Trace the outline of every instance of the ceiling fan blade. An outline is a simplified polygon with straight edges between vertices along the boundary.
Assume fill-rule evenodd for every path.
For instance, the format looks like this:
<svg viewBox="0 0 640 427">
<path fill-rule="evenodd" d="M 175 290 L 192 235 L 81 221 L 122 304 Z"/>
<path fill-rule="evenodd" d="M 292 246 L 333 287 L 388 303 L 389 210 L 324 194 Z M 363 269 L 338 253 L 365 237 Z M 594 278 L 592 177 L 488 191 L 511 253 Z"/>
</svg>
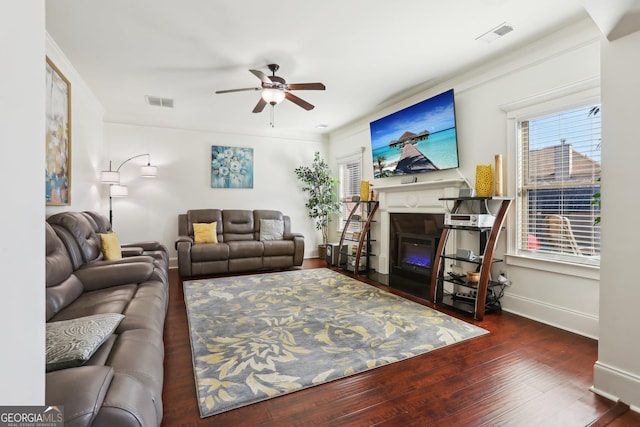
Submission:
<svg viewBox="0 0 640 427">
<path fill-rule="evenodd" d="M 272 84 L 272 80 L 263 72 L 259 70 L 255 70 L 251 69 L 252 70 L 248 70 L 252 73 L 257 77 L 264 83 L 270 85 Z"/>
<path fill-rule="evenodd" d="M 296 83 L 292 84 L 288 84 L 287 86 L 289 90 L 325 90 L 326 88 L 324 84 L 320 83 Z"/>
<path fill-rule="evenodd" d="M 285 92 L 285 98 L 294 103 L 308 111 L 313 109 L 314 107 L 315 106 L 305 101 L 289 92 Z"/>
<path fill-rule="evenodd" d="M 229 93 L 233 92 L 250 91 L 258 91 L 262 89 L 257 87 L 253 87 L 251 88 L 232 89 L 228 90 L 221 90 L 214 92 L 217 94 Z"/>
<path fill-rule="evenodd" d="M 267 102 L 261 97 L 259 101 L 254 108 L 252 112 L 254 113 L 258 113 L 262 112 L 264 108 L 267 104 Z"/>
</svg>

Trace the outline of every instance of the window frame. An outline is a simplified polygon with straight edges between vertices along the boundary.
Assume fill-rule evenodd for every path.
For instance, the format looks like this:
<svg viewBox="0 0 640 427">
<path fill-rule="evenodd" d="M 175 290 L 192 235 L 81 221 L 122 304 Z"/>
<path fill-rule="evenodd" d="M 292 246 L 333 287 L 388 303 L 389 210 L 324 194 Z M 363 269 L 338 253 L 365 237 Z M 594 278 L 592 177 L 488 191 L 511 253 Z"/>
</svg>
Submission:
<svg viewBox="0 0 640 427">
<path fill-rule="evenodd" d="M 507 133 L 507 157 L 514 166 L 509 172 L 509 181 L 513 183 L 515 187 L 514 191 L 519 192 L 521 188 L 520 177 L 521 144 L 519 134 L 519 122 L 533 117 L 551 114 L 591 104 L 601 104 L 599 78 L 594 78 L 556 89 L 533 97 L 502 105 L 501 109 L 506 113 Z M 507 221 L 508 236 L 507 240 L 508 244 L 505 259 L 508 265 L 512 265 L 599 280 L 600 265 L 576 263 L 569 258 L 551 256 L 547 257 L 525 251 L 520 251 L 518 247 L 521 231 L 523 214 L 520 203 L 520 194 L 516 194 L 514 206 Z"/>
</svg>

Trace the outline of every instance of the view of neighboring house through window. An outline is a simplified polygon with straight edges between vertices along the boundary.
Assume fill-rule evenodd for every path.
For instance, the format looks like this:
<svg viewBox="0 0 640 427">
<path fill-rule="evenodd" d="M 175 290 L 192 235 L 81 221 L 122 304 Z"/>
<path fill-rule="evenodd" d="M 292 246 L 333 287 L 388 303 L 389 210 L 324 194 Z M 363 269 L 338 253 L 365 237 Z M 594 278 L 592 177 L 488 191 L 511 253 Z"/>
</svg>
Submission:
<svg viewBox="0 0 640 427">
<path fill-rule="evenodd" d="M 600 228 L 596 220 L 600 215 L 599 205 L 593 202 L 593 195 L 600 192 L 601 150 L 600 105 L 585 105 L 581 107 L 518 120 L 519 139 L 518 213 L 518 253 L 541 258 L 593 265 L 599 265 L 600 255 Z"/>
<path fill-rule="evenodd" d="M 360 196 L 361 168 L 361 157 L 359 153 L 358 155 L 343 159 L 339 163 L 339 198 L 341 202 L 340 223 L 338 226 L 338 230 L 342 230 L 345 221 L 348 217 L 351 210 L 355 204 L 351 200 L 352 196 Z"/>
</svg>

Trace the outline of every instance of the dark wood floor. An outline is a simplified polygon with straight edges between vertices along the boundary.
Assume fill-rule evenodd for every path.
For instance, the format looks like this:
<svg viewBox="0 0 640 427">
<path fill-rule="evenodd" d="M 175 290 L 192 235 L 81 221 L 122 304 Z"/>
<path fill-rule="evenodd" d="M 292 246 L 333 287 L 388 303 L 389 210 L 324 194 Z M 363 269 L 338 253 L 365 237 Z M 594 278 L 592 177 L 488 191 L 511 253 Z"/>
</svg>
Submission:
<svg viewBox="0 0 640 427">
<path fill-rule="evenodd" d="M 507 313 L 487 315 L 482 323 L 466 319 L 492 333 L 416 357 L 339 380 L 200 420 L 197 405 L 182 284 L 175 269 L 170 272 L 171 296 L 165 331 L 165 376 L 163 396 L 164 410 L 163 426 L 404 426 L 611 426 L 640 426 L 640 414 L 629 411 L 620 416 L 620 406 L 589 391 L 593 378 L 593 366 L 597 356 L 597 341 Z M 304 269 L 325 266 L 320 260 L 305 260 Z M 430 307 L 427 302 L 411 298 Z"/>
</svg>

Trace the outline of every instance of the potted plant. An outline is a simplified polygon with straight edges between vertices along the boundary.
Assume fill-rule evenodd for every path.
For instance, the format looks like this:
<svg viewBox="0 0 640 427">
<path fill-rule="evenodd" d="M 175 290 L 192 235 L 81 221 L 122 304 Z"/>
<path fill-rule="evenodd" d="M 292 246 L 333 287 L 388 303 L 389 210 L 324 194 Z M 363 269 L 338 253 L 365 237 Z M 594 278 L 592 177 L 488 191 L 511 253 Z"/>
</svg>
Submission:
<svg viewBox="0 0 640 427">
<path fill-rule="evenodd" d="M 304 185 L 302 189 L 309 195 L 305 205 L 308 210 L 308 216 L 315 220 L 315 225 L 317 229 L 322 231 L 323 240 L 322 245 L 319 246 L 320 258 L 324 258 L 326 254 L 326 247 L 328 239 L 328 226 L 331 220 L 331 216 L 340 211 L 340 206 L 335 189 L 338 180 L 332 177 L 328 164 L 320 157 L 320 153 L 316 151 L 311 167 L 307 166 L 303 166 L 297 167 L 294 171 L 297 177 Z"/>
</svg>

